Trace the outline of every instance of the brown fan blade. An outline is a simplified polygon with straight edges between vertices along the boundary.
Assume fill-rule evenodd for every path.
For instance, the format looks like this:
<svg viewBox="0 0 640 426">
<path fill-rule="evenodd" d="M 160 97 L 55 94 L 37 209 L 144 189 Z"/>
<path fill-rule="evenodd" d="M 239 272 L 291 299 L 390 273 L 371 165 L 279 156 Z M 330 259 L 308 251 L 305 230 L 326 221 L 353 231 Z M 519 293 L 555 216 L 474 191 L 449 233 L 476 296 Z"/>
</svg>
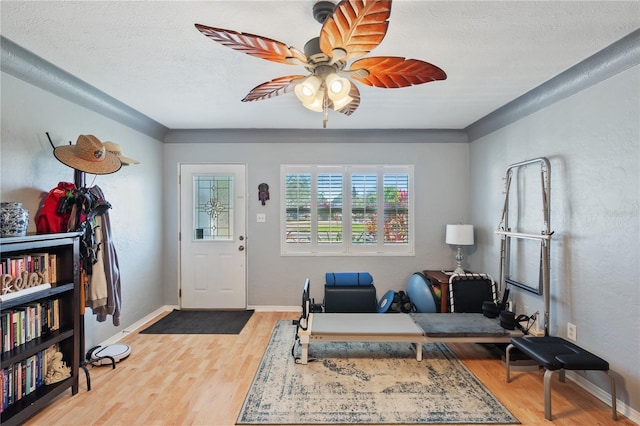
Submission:
<svg viewBox="0 0 640 426">
<path fill-rule="evenodd" d="M 333 49 L 342 49 L 346 54 L 345 61 L 365 55 L 381 43 L 386 34 L 389 23 L 388 19 L 391 11 L 391 0 L 343 0 L 336 7 L 332 16 L 328 17 L 323 24 L 320 35 L 320 48 L 327 56 L 333 57 Z"/>
<path fill-rule="evenodd" d="M 359 106 L 360 102 L 360 93 L 358 87 L 353 82 L 349 82 L 351 83 L 351 87 L 349 92 L 349 96 L 354 99 L 351 102 L 341 109 L 336 111 L 349 116 L 354 113 Z"/>
<path fill-rule="evenodd" d="M 304 75 L 293 75 L 291 76 L 286 76 L 277 78 L 259 85 L 252 89 L 246 97 L 241 102 L 245 102 L 268 99 L 279 95 L 293 91 L 295 86 L 294 82 L 305 77 Z"/>
<path fill-rule="evenodd" d="M 424 61 L 413 59 L 406 59 L 402 57 L 373 57 L 357 60 L 351 66 L 351 71 L 362 69 L 367 71 L 370 75 L 364 77 L 360 76 L 356 73 L 351 75 L 352 78 L 367 85 L 382 88 L 397 88 L 426 83 L 437 80 L 445 80 L 447 77 L 445 72 L 437 66 Z"/>
<path fill-rule="evenodd" d="M 225 46 L 235 50 L 240 51 L 249 55 L 276 62 L 291 65 L 298 65 L 298 63 L 289 60 L 289 58 L 295 58 L 303 63 L 307 63 L 307 59 L 304 53 L 293 47 L 289 47 L 283 43 L 269 38 L 247 33 L 242 33 L 230 30 L 211 27 L 195 23 L 195 27 L 205 36 Z"/>
</svg>

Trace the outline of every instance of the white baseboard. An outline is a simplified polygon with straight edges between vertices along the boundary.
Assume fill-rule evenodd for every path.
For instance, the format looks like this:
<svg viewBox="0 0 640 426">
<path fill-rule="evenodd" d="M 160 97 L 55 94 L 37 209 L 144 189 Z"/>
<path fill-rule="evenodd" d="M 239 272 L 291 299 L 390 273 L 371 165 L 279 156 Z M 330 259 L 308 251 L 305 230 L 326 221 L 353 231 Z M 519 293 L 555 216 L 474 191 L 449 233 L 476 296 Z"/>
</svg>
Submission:
<svg viewBox="0 0 640 426">
<path fill-rule="evenodd" d="M 609 406 L 611 406 L 611 394 L 599 387 L 595 385 L 582 376 L 573 371 L 565 371 L 566 378 L 572 381 L 589 393 Z M 616 402 L 618 413 L 623 415 L 635 423 L 640 425 L 640 413 L 629 406 L 619 399 L 617 399 Z M 616 382 L 616 386 L 620 385 Z M 616 392 L 619 392 L 618 387 Z"/>
<path fill-rule="evenodd" d="M 144 317 L 123 330 L 117 333 L 113 336 L 106 340 L 100 343 L 100 346 L 104 346 L 118 342 L 123 338 L 129 334 L 137 330 L 143 326 L 148 322 L 165 312 L 175 310 L 173 309 L 178 309 L 178 306 L 169 305 L 165 305 L 150 313 Z"/>
</svg>

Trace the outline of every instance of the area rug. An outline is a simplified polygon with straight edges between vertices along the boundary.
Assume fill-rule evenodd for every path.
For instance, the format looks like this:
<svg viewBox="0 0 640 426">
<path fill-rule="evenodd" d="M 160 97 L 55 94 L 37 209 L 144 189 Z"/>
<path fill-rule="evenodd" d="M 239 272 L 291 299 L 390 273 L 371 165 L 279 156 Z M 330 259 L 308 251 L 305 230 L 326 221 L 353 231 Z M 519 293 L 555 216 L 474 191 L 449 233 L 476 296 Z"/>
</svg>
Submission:
<svg viewBox="0 0 640 426">
<path fill-rule="evenodd" d="M 237 424 L 456 424 L 519 424 L 518 420 L 502 405 L 444 344 L 424 344 L 423 362 L 418 362 L 410 345 L 401 343 L 311 343 L 309 353 L 318 360 L 305 365 L 297 364 L 292 354 L 295 331 L 290 321 L 280 321 L 276 326 L 238 417 Z M 293 353 L 299 356 L 299 346 L 295 345 Z"/>
<path fill-rule="evenodd" d="M 172 312 L 139 333 L 146 334 L 239 334 L 253 314 L 253 310 L 233 311 L 202 311 L 180 310 L 173 310 Z"/>
</svg>

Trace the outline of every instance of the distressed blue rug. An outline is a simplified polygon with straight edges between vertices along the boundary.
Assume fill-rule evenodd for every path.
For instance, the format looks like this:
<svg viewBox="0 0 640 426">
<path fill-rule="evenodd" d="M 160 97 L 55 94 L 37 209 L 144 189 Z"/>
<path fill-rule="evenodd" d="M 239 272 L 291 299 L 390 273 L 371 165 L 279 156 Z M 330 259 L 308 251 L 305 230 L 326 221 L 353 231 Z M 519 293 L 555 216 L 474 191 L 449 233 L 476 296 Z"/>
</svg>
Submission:
<svg viewBox="0 0 640 426">
<path fill-rule="evenodd" d="M 390 344 L 349 342 L 311 343 L 309 353 L 318 360 L 305 365 L 297 364 L 291 354 L 296 328 L 288 321 L 280 321 L 276 326 L 237 420 L 237 424 L 505 424 L 519 424 L 518 420 L 502 405 L 444 344 L 424 344 L 423 362 L 416 362 L 414 352 L 409 344 L 395 343 Z M 295 354 L 299 356 L 299 348 L 296 344 Z"/>
</svg>

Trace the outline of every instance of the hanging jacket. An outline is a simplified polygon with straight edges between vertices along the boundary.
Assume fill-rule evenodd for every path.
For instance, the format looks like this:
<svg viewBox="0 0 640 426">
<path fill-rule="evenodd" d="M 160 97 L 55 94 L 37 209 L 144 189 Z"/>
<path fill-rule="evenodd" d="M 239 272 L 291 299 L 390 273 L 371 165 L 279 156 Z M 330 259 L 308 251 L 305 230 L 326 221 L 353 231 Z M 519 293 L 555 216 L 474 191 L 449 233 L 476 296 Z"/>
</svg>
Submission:
<svg viewBox="0 0 640 426">
<path fill-rule="evenodd" d="M 102 322 L 106 321 L 108 315 L 112 315 L 112 321 L 114 326 L 120 326 L 121 302 L 121 280 L 117 253 L 112 239 L 110 222 L 108 209 L 100 209 L 96 218 L 99 218 L 98 225 L 95 230 L 96 233 L 100 233 L 99 238 L 101 242 L 98 253 L 99 261 L 93 265 L 93 272 L 90 281 L 90 288 L 86 295 L 87 299 L 91 298 L 90 294 L 94 295 L 95 300 L 86 300 L 85 302 L 87 307 L 91 307 L 96 317 L 97 321 Z M 99 200 L 106 200 L 102 191 L 97 185 L 89 189 L 92 196 Z M 105 287 L 100 287 L 93 290 L 91 286 L 102 286 L 104 283 Z M 106 294 L 106 302 L 104 297 Z"/>
<path fill-rule="evenodd" d="M 105 246 L 103 242 L 104 237 L 102 231 L 103 216 L 96 216 L 93 221 L 92 231 L 94 233 L 93 239 L 97 250 L 95 263 L 91 266 L 91 273 L 89 279 L 88 291 L 85 292 L 85 306 L 91 308 L 95 314 L 96 310 L 100 310 L 108 304 L 108 294 L 106 273 L 106 269 L 104 261 L 104 254 Z"/>
</svg>

